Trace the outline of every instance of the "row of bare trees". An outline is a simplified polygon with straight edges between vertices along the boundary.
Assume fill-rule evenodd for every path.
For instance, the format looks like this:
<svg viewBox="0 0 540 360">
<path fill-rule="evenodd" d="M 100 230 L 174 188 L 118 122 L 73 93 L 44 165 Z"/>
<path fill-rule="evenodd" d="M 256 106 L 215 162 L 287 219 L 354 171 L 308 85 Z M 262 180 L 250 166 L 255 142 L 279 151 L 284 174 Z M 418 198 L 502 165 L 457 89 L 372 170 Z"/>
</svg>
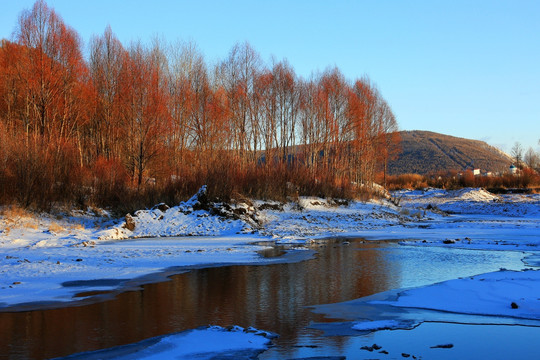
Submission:
<svg viewBox="0 0 540 360">
<path fill-rule="evenodd" d="M 372 183 L 376 171 L 384 170 L 387 161 L 397 149 L 396 120 L 388 104 L 367 78 L 350 82 L 336 67 L 307 79 L 299 77 L 287 61 L 274 61 L 268 66 L 248 43 L 236 44 L 225 59 L 210 67 L 194 43 L 167 44 L 155 39 L 149 46 L 136 41 L 125 47 L 108 26 L 102 35 L 94 37 L 89 44 L 88 59 L 84 59 L 80 37 L 44 1 L 38 0 L 31 9 L 21 13 L 12 41 L 2 40 L 0 47 L 0 126 L 5 140 L 0 148 L 0 169 L 4 183 L 15 182 L 23 172 L 39 174 L 49 168 L 49 189 L 75 182 L 80 189 L 85 184 L 93 191 L 104 186 L 112 192 L 118 190 L 117 184 L 141 191 L 149 185 L 185 187 L 188 180 L 192 186 L 213 182 L 235 183 L 240 178 L 256 177 L 259 189 L 230 187 L 230 191 L 272 196 L 261 189 L 280 179 L 285 183 L 324 184 L 337 188 Z M 19 199 L 30 199 L 35 187 L 28 185 L 18 190 Z M 308 185 L 298 188 L 301 193 L 310 193 Z M 31 166 L 31 157 L 43 160 Z M 266 175 L 268 182 L 259 181 Z"/>
<path fill-rule="evenodd" d="M 535 151 L 531 146 L 525 152 L 522 146 L 519 142 L 515 142 L 512 148 L 510 154 L 513 160 L 516 167 L 521 170 L 527 168 L 540 172 L 540 153 Z M 538 143 L 540 146 L 540 139 Z"/>
</svg>

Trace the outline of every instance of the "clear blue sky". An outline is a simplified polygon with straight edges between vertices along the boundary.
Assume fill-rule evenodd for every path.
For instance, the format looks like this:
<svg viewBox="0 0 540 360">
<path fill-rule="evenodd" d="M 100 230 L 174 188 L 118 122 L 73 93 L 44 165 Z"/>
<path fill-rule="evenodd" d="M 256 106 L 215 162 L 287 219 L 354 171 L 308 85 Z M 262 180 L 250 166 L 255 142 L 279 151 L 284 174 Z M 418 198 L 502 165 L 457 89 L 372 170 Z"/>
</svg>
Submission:
<svg viewBox="0 0 540 360">
<path fill-rule="evenodd" d="M 178 39 L 195 41 L 210 64 L 226 57 L 233 44 L 247 40 L 268 63 L 272 54 L 278 59 L 287 58 L 298 74 L 307 78 L 314 71 L 322 71 L 329 66 L 337 66 L 351 80 L 367 74 L 378 87 L 393 109 L 401 130 L 428 130 L 461 137 L 483 140 L 508 152 L 517 140 L 526 148 L 531 146 L 539 150 L 540 128 L 540 0 L 500 0 L 350 1 L 233 1 L 113 0 L 47 0 L 48 4 L 62 16 L 65 22 L 77 30 L 87 46 L 92 34 L 101 34 L 108 23 L 126 47 L 133 40 L 149 41 L 155 34 L 171 42 Z M 10 38 L 21 10 L 32 6 L 34 0 L 0 0 L 0 38 Z"/>
</svg>

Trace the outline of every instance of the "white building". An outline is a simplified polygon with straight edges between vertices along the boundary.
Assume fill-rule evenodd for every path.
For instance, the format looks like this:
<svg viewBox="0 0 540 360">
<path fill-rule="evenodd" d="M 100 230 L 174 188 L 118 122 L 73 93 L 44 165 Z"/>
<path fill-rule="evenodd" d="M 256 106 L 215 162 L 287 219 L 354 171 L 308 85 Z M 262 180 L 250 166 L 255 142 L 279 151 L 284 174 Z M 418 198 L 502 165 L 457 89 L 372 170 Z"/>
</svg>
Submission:
<svg viewBox="0 0 540 360">
<path fill-rule="evenodd" d="M 518 170 L 518 168 L 513 164 L 511 164 L 509 168 L 510 173 L 513 174 L 517 174 Z"/>
</svg>

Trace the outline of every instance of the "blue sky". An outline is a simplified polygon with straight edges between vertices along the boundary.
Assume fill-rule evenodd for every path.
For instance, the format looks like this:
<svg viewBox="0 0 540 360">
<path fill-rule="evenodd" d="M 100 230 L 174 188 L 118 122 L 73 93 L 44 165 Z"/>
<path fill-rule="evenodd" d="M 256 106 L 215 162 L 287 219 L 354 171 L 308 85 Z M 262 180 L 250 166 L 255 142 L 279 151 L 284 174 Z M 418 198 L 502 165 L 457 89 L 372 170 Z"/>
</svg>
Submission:
<svg viewBox="0 0 540 360">
<path fill-rule="evenodd" d="M 377 86 L 394 111 L 401 130 L 428 130 L 461 137 L 483 140 L 508 152 L 517 140 L 525 147 L 539 149 L 540 125 L 540 1 L 528 0 L 376 1 L 242 1 L 94 0 L 90 1 L 48 0 L 48 4 L 62 16 L 65 22 L 77 30 L 87 45 L 93 34 L 101 34 L 108 23 L 126 46 L 133 40 L 149 41 L 156 35 L 174 43 L 177 39 L 195 41 L 210 64 L 225 57 L 235 43 L 247 40 L 269 64 L 271 55 L 278 59 L 286 58 L 299 75 L 306 77 L 329 66 L 337 66 L 351 80 L 368 75 Z M 32 7 L 34 0 L 0 0 L 0 38 L 10 38 L 21 10 Z"/>
</svg>

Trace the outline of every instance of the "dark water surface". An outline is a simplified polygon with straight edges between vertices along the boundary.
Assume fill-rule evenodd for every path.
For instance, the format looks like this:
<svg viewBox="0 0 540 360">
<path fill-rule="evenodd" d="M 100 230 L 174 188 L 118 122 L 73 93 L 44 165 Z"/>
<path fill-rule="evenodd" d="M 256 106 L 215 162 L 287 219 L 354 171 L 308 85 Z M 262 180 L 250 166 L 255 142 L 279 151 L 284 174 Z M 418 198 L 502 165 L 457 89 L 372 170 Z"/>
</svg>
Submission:
<svg viewBox="0 0 540 360">
<path fill-rule="evenodd" d="M 497 270 L 501 267 L 521 270 L 523 254 L 516 252 L 483 251 L 402 246 L 392 242 L 365 242 L 361 240 L 328 240 L 312 247 L 317 251 L 316 259 L 295 263 L 215 267 L 195 270 L 174 276 L 168 281 L 144 285 L 142 290 L 125 292 L 112 299 L 87 305 L 45 310 L 0 313 L 0 357 L 14 359 L 38 359 L 64 356 L 78 352 L 95 350 L 137 342 L 141 340 L 210 324 L 225 326 L 230 325 L 251 326 L 280 334 L 280 338 L 276 341 L 279 357 L 295 352 L 300 339 L 305 337 L 305 328 L 312 322 L 328 321 L 310 311 L 306 306 L 342 302 L 397 288 L 425 285 L 440 281 Z M 344 340 L 329 338 L 330 343 Z"/>
</svg>

